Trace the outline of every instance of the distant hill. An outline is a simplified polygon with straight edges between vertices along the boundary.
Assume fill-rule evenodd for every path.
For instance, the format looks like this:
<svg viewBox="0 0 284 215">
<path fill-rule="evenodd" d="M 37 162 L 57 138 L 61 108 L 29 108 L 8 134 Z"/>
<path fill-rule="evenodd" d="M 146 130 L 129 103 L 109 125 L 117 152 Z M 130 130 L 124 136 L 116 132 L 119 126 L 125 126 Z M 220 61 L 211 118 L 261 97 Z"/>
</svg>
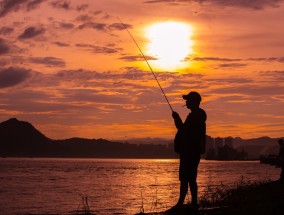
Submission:
<svg viewBox="0 0 284 215">
<path fill-rule="evenodd" d="M 276 154 L 274 155 L 278 154 L 279 151 L 278 138 L 263 137 L 259 137 L 259 138 L 248 139 L 234 138 L 234 147 L 245 151 L 248 153 L 249 158 L 253 159 L 257 159 L 261 156 L 263 155 Z"/>
<path fill-rule="evenodd" d="M 53 140 L 47 137 L 35 128 L 32 124 L 13 118 L 0 123 L 0 156 L 5 157 L 87 157 L 110 158 L 177 158 L 177 154 L 174 153 L 172 140 L 168 140 L 159 138 L 148 138 L 132 139 L 120 141 L 111 141 L 103 139 L 72 138 L 63 140 Z M 277 154 L 279 149 L 276 138 L 263 137 L 259 138 L 249 139 L 246 140 L 238 137 L 233 139 L 234 148 L 246 151 L 249 159 L 258 159 L 260 155 Z"/>
<path fill-rule="evenodd" d="M 36 129 L 35 129 L 33 125 L 27 122 L 17 120 L 15 117 L 4 122 L 0 123 L 0 155 L 5 156 L 5 155 L 20 156 L 26 156 L 32 151 L 38 151 L 45 145 L 52 141 L 44 135 Z"/>
<path fill-rule="evenodd" d="M 83 157 L 114 158 L 174 158 L 177 156 L 173 151 L 173 146 L 169 146 L 168 144 L 131 144 L 119 142 L 114 142 L 103 139 L 95 139 L 73 138 L 62 140 L 53 140 L 47 137 L 39 131 L 31 124 L 27 122 L 17 120 L 15 117 L 4 122 L 0 123 L 0 156 L 5 157 Z"/>
<path fill-rule="evenodd" d="M 120 140 L 114 140 L 120 142 L 124 142 L 132 144 L 161 144 L 170 143 L 174 141 L 172 140 L 171 140 L 163 138 L 156 138 L 147 137 L 143 138 L 131 138 Z"/>
</svg>

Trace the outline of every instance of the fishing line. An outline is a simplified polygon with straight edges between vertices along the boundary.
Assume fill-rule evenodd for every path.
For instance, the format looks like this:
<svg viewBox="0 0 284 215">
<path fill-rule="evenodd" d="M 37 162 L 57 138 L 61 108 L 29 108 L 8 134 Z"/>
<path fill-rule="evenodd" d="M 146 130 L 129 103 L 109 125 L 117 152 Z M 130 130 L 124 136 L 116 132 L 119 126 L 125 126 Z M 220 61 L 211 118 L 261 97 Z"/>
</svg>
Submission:
<svg viewBox="0 0 284 215">
<path fill-rule="evenodd" d="M 162 93 L 164 96 L 172 112 L 173 112 L 173 110 L 166 95 L 159 82 L 153 70 L 144 54 L 138 44 L 135 39 L 130 32 L 127 27 L 121 20 L 118 16 L 117 18 L 124 28 L 128 33 L 136 45 L 144 59 L 153 75 L 159 87 L 162 92 Z"/>
</svg>

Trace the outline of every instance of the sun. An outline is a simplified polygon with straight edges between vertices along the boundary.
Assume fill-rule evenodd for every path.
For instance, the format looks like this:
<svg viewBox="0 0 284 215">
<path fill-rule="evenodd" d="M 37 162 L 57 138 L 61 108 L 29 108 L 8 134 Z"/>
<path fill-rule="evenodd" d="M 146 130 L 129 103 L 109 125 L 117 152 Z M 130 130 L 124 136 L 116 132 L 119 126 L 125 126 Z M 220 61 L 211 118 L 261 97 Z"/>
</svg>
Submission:
<svg viewBox="0 0 284 215">
<path fill-rule="evenodd" d="M 193 30 L 191 26 L 185 23 L 170 21 L 162 22 L 156 23 L 146 28 L 146 36 L 149 41 L 148 46 L 147 44 L 146 54 L 152 57 L 156 58 L 156 60 L 151 60 L 152 65 L 161 69 L 173 70 L 173 69 L 185 67 L 187 64 L 184 60 L 192 51 L 193 42 L 191 39 L 192 33 L 193 35 Z"/>
</svg>

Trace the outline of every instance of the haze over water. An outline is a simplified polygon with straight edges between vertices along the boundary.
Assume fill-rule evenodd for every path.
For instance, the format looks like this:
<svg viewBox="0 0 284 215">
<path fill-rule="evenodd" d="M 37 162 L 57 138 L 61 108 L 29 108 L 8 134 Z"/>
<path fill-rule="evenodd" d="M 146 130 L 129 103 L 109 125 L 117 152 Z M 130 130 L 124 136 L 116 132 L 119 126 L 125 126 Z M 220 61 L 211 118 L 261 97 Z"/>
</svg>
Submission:
<svg viewBox="0 0 284 215">
<path fill-rule="evenodd" d="M 163 160 L 115 159 L 46 159 L 33 158 L 29 159 L 19 158 L 6 158 L 0 160 L 0 197 L 1 201 L 0 214 L 68 214 L 77 210 L 79 204 L 83 196 L 88 196 L 89 205 L 91 210 L 97 214 L 132 214 L 140 212 L 143 196 L 143 205 L 146 212 L 154 211 L 151 203 L 158 201 L 157 210 L 164 210 L 175 204 L 178 198 L 179 181 L 178 180 L 178 160 L 170 159 Z M 259 164 L 259 161 L 210 161 L 202 160 L 199 168 L 198 183 L 200 187 L 200 196 L 208 185 L 213 186 L 222 184 L 230 186 L 237 182 L 243 177 L 247 180 L 258 181 L 256 180 L 270 179 L 274 180 L 278 179 L 280 170 L 274 166 Z"/>
</svg>

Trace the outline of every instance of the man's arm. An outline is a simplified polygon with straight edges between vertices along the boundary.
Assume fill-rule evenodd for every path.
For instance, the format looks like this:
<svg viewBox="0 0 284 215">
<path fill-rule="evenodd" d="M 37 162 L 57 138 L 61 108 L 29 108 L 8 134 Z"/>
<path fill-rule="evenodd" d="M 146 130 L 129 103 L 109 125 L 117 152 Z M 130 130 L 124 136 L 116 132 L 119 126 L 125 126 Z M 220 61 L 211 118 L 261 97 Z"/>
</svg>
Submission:
<svg viewBox="0 0 284 215">
<path fill-rule="evenodd" d="M 178 113 L 174 111 L 172 112 L 172 116 L 174 119 L 175 125 L 177 129 L 181 129 L 183 127 L 183 123 Z"/>
</svg>

